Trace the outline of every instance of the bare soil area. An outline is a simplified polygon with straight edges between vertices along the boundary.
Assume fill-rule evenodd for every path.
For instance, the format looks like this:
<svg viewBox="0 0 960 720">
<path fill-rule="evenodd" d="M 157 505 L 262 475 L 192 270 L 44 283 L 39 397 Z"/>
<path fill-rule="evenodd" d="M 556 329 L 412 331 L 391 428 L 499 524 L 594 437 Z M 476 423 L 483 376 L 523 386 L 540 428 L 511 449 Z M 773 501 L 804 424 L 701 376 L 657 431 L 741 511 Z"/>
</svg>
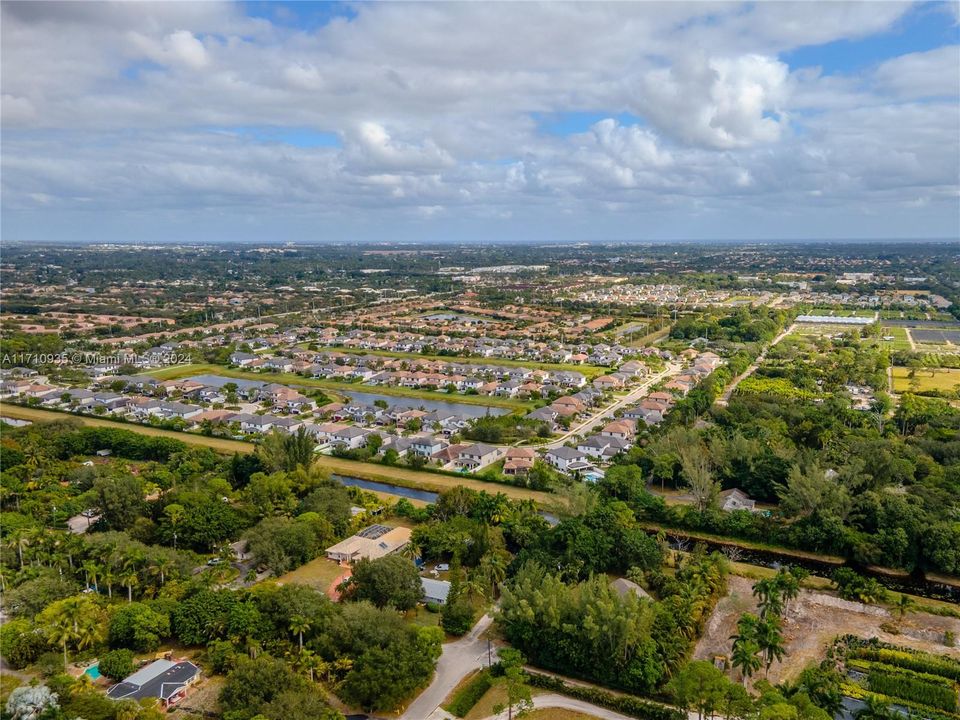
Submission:
<svg viewBox="0 0 960 720">
<path fill-rule="evenodd" d="M 881 624 L 889 623 L 898 624 L 886 608 L 846 601 L 826 592 L 803 590 L 798 598 L 791 603 L 783 620 L 787 654 L 782 662 L 776 662 L 771 666 L 768 679 L 775 684 L 793 678 L 807 665 L 822 660 L 826 650 L 837 635 L 851 634 L 863 637 L 876 637 L 884 641 L 937 654 L 948 654 L 960 659 L 960 648 L 948 648 L 941 643 L 947 630 L 960 637 L 960 620 L 922 613 L 908 614 L 900 624 L 901 634 L 891 634 L 880 629 Z M 752 595 L 752 580 L 738 576 L 730 576 L 728 586 L 728 592 L 719 602 L 695 650 L 695 658 L 710 660 L 717 656 L 729 657 L 738 619 L 745 612 L 757 613 L 757 601 Z M 739 671 L 732 670 L 735 679 L 739 679 Z"/>
</svg>

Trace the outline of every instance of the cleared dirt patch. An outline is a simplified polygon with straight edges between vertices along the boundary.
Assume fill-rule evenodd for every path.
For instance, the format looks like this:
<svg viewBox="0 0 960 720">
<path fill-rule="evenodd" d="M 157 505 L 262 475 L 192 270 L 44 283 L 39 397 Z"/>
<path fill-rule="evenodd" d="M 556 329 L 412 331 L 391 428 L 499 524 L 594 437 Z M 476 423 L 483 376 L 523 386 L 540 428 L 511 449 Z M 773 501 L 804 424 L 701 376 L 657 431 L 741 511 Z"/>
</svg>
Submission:
<svg viewBox="0 0 960 720">
<path fill-rule="evenodd" d="M 960 649 L 942 645 L 943 634 L 948 630 L 960 636 L 960 620 L 922 613 L 908 614 L 901 624 L 901 634 L 891 634 L 880 629 L 881 624 L 895 622 L 885 608 L 846 601 L 825 592 L 802 590 L 800 596 L 791 603 L 785 618 L 784 631 L 787 653 L 783 661 L 771 665 L 768 679 L 775 684 L 796 677 L 803 668 L 822 659 L 827 648 L 836 636 L 850 633 L 864 638 L 875 637 L 887 642 L 923 650 L 935 654 L 947 654 L 960 658 Z M 729 656 L 733 644 L 729 637 L 736 632 L 736 623 L 743 612 L 757 612 L 757 604 L 752 595 L 752 581 L 738 576 L 730 576 L 728 592 L 719 602 L 695 650 L 695 658 L 709 660 L 719 655 Z M 739 680 L 739 671 L 732 670 L 731 676 Z"/>
</svg>

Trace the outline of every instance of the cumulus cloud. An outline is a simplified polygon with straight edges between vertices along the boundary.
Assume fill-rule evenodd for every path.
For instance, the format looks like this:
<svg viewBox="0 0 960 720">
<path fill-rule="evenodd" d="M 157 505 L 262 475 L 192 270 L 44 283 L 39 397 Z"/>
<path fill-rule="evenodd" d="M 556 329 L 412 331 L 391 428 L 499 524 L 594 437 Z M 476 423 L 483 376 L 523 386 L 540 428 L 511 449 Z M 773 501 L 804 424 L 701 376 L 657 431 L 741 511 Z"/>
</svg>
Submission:
<svg viewBox="0 0 960 720">
<path fill-rule="evenodd" d="M 649 118 L 664 132 L 686 142 L 717 148 L 729 148 L 745 146 L 758 142 L 772 142 L 779 139 L 784 122 L 779 115 L 788 96 L 788 69 L 785 64 L 768 57 L 748 54 L 737 58 L 707 58 L 699 54 L 683 58 L 670 67 L 650 71 L 640 78 L 635 91 L 635 104 L 640 113 Z"/>
</svg>

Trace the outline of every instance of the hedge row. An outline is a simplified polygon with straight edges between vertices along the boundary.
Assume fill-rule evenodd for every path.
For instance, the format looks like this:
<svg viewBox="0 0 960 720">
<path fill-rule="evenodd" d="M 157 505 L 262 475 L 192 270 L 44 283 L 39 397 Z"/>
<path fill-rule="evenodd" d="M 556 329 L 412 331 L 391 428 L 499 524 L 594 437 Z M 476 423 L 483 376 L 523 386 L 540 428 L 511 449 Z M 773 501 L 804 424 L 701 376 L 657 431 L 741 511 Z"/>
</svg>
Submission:
<svg viewBox="0 0 960 720">
<path fill-rule="evenodd" d="M 531 686 L 551 691 L 613 710 L 643 720 L 686 720 L 686 714 L 676 709 L 629 695 L 618 695 L 598 688 L 569 684 L 557 677 L 530 672 L 528 681 Z"/>
<path fill-rule="evenodd" d="M 957 720 L 960 715 L 938 711 L 934 708 L 918 704 L 908 700 L 894 697 L 871 691 L 859 684 L 846 682 L 841 684 L 841 694 L 852 699 L 867 701 L 872 697 L 886 705 L 896 705 L 907 709 L 913 716 L 928 720 Z"/>
<path fill-rule="evenodd" d="M 949 659 L 924 653 L 880 647 L 861 647 L 852 649 L 850 656 L 878 662 L 923 673 L 941 676 L 960 681 L 960 663 Z"/>
<path fill-rule="evenodd" d="M 868 676 L 868 684 L 871 691 L 885 695 L 908 700 L 926 706 L 937 708 L 948 712 L 955 713 L 957 709 L 957 688 L 948 688 L 918 679 L 902 673 L 887 673 L 873 668 Z"/>
<path fill-rule="evenodd" d="M 913 679 L 955 690 L 957 689 L 957 682 L 941 675 L 920 672 L 879 662 L 861 659 L 852 659 L 847 661 L 847 667 L 861 671 L 867 674 L 874 672 L 890 675 L 904 675 Z"/>
<path fill-rule="evenodd" d="M 477 703 L 493 684 L 493 680 L 489 670 L 483 670 L 473 678 L 462 688 L 456 693 L 453 699 L 446 709 L 456 717 L 463 718 Z"/>
</svg>

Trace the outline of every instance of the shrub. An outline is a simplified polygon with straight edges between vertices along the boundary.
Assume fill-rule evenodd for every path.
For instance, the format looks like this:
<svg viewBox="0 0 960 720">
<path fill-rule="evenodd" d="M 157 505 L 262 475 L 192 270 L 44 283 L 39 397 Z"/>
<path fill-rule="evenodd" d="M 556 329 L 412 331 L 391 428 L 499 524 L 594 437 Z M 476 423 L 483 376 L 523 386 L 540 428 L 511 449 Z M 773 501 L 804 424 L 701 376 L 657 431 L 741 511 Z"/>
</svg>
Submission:
<svg viewBox="0 0 960 720">
<path fill-rule="evenodd" d="M 957 708 L 957 691 L 955 687 L 944 687 L 943 685 L 925 681 L 906 672 L 885 672 L 879 669 L 872 669 L 868 677 L 868 684 L 871 691 L 885 695 L 911 701 L 915 703 L 940 709 L 949 712 L 955 712 Z"/>
<path fill-rule="evenodd" d="M 133 663 L 134 655 L 132 651 L 125 649 L 121 649 L 108 652 L 99 660 L 99 670 L 101 674 L 118 681 L 132 674 L 134 670 L 134 665 Z"/>
<path fill-rule="evenodd" d="M 470 680 L 465 686 L 458 690 L 453 699 L 446 709 L 457 717 L 463 718 L 477 703 L 493 684 L 492 676 L 488 670 L 483 670 Z"/>
<path fill-rule="evenodd" d="M 960 663 L 952 660 L 924 653 L 884 647 L 868 647 L 855 648 L 851 653 L 851 657 L 857 657 L 911 670 L 917 672 L 943 676 L 960 682 Z"/>
<path fill-rule="evenodd" d="M 528 672 L 528 685 L 558 693 L 604 707 L 643 720 L 686 720 L 686 714 L 676 709 L 630 695 L 616 695 L 598 688 L 567 684 L 557 677 Z"/>
</svg>

